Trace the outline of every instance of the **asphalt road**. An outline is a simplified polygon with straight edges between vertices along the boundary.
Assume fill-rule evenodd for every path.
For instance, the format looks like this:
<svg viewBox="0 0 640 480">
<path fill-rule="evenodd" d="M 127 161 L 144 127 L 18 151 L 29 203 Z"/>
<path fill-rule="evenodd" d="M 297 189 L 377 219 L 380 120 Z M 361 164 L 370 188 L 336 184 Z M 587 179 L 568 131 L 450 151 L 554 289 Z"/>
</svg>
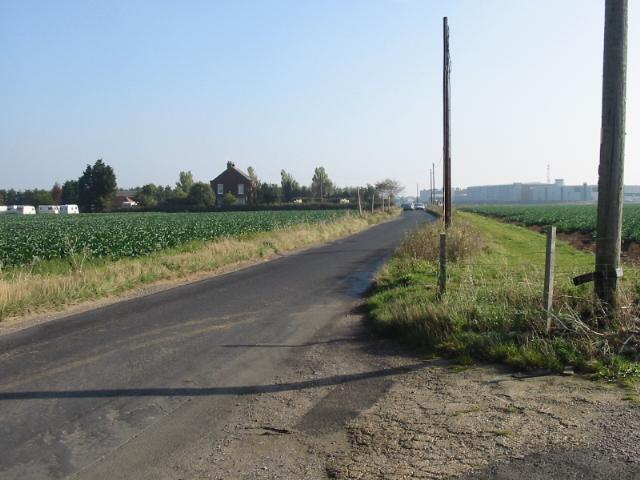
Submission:
<svg viewBox="0 0 640 480">
<path fill-rule="evenodd" d="M 355 235 L 247 269 L 53 321 L 0 337 L 0 479 L 81 478 L 121 478 L 124 470 L 127 478 L 159 478 L 177 452 L 223 423 L 242 396 L 296 387 L 271 384 L 274 373 L 290 368 L 293 347 L 303 347 L 321 330 L 342 314 L 366 291 L 373 274 L 405 237 L 405 232 L 430 219 L 428 213 L 406 211 L 400 218 Z"/>
</svg>

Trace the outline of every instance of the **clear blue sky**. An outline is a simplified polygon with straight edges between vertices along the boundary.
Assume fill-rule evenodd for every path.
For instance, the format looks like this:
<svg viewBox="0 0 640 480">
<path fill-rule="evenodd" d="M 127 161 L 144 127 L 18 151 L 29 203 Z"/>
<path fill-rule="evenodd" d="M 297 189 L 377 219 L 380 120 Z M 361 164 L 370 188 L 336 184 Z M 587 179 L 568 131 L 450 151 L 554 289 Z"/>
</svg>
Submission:
<svg viewBox="0 0 640 480">
<path fill-rule="evenodd" d="M 252 165 L 263 182 L 279 183 L 282 168 L 303 184 L 310 184 L 315 166 L 324 166 L 330 178 L 339 186 L 365 185 L 389 177 L 401 181 L 409 194 L 429 186 L 429 171 L 433 163 L 441 185 L 442 119 L 442 23 L 446 15 L 450 26 L 452 109 L 452 186 L 546 181 L 548 165 L 551 179 L 562 178 L 569 184 L 597 183 L 598 176 L 604 10 L 604 0 L 308 0 L 94 0 L 3 0 L 0 4 L 0 188 L 51 188 L 54 183 L 78 178 L 86 167 L 101 158 L 115 170 L 119 187 L 128 188 L 151 183 L 174 186 L 180 171 L 192 171 L 195 181 L 209 181 L 226 168 L 227 159 L 243 170 Z M 640 1 L 630 0 L 625 184 L 640 185 Z"/>
</svg>

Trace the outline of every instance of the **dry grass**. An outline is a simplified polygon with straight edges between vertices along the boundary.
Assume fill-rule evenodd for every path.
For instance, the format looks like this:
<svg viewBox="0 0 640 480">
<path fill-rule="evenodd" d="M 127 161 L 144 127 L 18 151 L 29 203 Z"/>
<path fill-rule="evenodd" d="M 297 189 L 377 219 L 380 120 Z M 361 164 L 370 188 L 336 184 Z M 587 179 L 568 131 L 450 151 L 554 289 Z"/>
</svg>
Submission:
<svg viewBox="0 0 640 480">
<path fill-rule="evenodd" d="M 268 260 L 274 256 L 355 233 L 377 223 L 395 218 L 395 213 L 367 215 L 363 217 L 353 216 L 332 223 L 307 225 L 238 238 L 224 239 L 187 248 L 183 247 L 137 259 L 125 259 L 115 262 L 84 262 L 81 268 L 58 274 L 36 274 L 27 267 L 5 274 L 0 281 L 0 321 L 24 315 L 58 310 L 86 301 L 123 293 L 139 286 L 185 278 L 197 273 L 214 275 L 220 268 L 244 262 Z"/>
<path fill-rule="evenodd" d="M 459 217 L 454 225 L 447 232 L 447 256 L 449 261 L 458 262 L 473 256 L 484 248 L 487 242 L 482 234 L 467 218 Z M 426 226 L 410 236 L 397 252 L 396 256 L 435 263 L 439 261 L 440 252 L 438 247 L 440 234 L 444 231 L 440 222 Z"/>
</svg>

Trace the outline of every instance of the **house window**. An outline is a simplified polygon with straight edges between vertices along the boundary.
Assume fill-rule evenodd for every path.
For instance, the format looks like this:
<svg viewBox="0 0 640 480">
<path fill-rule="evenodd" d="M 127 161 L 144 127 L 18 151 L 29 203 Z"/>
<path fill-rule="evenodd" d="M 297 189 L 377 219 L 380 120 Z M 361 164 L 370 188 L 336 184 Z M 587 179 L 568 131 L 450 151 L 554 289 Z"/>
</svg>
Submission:
<svg viewBox="0 0 640 480">
<path fill-rule="evenodd" d="M 237 204 L 240 205 L 245 205 L 245 200 L 247 199 L 243 198 L 238 198 L 237 200 Z"/>
<path fill-rule="evenodd" d="M 224 184 L 218 184 L 217 187 L 217 194 L 220 195 L 224 195 Z"/>
<path fill-rule="evenodd" d="M 238 195 L 244 195 L 244 184 L 238 184 Z"/>
</svg>

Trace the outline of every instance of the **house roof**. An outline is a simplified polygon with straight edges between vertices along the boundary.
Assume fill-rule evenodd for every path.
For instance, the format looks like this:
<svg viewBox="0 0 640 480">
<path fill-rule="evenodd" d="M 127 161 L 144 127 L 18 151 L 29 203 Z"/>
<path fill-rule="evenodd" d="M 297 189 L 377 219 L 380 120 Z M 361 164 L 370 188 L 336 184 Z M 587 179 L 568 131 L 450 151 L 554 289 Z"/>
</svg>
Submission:
<svg viewBox="0 0 640 480">
<path fill-rule="evenodd" d="M 131 196 L 135 196 L 138 192 L 137 190 L 117 190 L 116 192 L 116 196 L 119 197 Z"/>
<path fill-rule="evenodd" d="M 246 179 L 246 181 L 250 183 L 251 181 L 250 177 L 235 166 L 235 162 L 227 162 L 227 169 L 211 181 L 211 183 L 216 183 L 220 177 L 221 177 L 230 171 L 235 172 L 236 172 Z"/>
</svg>

